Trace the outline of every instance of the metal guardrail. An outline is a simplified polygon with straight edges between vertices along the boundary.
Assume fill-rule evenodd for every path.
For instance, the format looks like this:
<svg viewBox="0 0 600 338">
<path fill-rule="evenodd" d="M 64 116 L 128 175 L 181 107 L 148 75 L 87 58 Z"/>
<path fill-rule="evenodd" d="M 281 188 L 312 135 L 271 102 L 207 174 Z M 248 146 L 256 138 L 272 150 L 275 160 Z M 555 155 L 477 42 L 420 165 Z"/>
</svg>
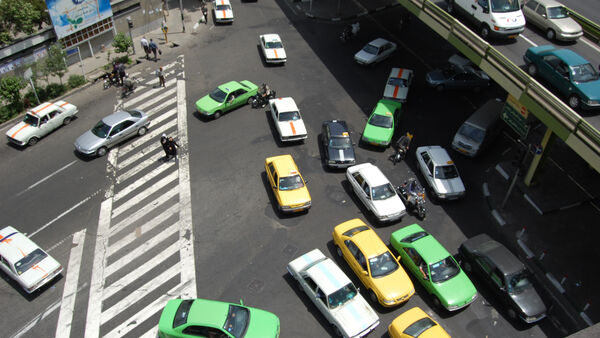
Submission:
<svg viewBox="0 0 600 338">
<path fill-rule="evenodd" d="M 527 108 L 531 112 L 544 123 L 593 167 L 600 173 L 600 132 L 592 126 L 568 106 L 493 47 L 445 11 L 440 8 L 429 0 L 396 0 L 440 35 L 446 39 L 481 68 L 513 96 L 519 99 Z M 592 22 L 584 18 L 589 24 L 584 27 L 589 27 L 600 36 L 600 27 Z"/>
<path fill-rule="evenodd" d="M 584 31 L 584 35 L 589 39 L 593 41 L 597 44 L 600 43 L 600 25 L 592 21 L 575 11 L 569 8 L 565 7 L 568 11 L 570 16 L 581 25 Z"/>
</svg>

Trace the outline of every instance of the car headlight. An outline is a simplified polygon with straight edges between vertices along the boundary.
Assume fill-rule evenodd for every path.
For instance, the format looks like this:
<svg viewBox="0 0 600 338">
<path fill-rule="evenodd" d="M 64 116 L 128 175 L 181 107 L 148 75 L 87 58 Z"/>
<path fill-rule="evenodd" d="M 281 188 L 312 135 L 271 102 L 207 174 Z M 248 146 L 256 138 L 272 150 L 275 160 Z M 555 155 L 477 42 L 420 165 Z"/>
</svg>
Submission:
<svg viewBox="0 0 600 338">
<path fill-rule="evenodd" d="M 397 300 L 392 299 L 390 300 L 383 300 L 383 303 L 391 305 L 397 302 L 395 301 Z"/>
<path fill-rule="evenodd" d="M 600 101 L 596 100 L 589 100 L 588 99 L 587 104 L 592 105 L 596 105 L 600 104 Z"/>
<path fill-rule="evenodd" d="M 328 160 L 328 164 L 334 164 L 337 162 L 334 160 Z"/>
<path fill-rule="evenodd" d="M 311 201 L 309 201 L 305 203 L 304 206 L 311 206 L 312 202 L 311 204 Z"/>
</svg>

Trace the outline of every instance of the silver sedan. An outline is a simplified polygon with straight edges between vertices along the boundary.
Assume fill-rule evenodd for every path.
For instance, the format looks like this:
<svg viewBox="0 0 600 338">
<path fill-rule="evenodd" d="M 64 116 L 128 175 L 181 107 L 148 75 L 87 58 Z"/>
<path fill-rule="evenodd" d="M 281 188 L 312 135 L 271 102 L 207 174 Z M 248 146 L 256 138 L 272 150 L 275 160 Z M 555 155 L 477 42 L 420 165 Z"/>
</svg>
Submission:
<svg viewBox="0 0 600 338">
<path fill-rule="evenodd" d="M 74 144 L 77 151 L 85 155 L 95 155 L 100 157 L 105 155 L 109 148 L 127 139 L 136 135 L 142 136 L 146 133 L 150 122 L 147 114 L 140 110 L 129 110 L 127 111 L 118 111 L 104 118 L 100 121 L 90 130 L 86 132 L 77 139 Z"/>
<path fill-rule="evenodd" d="M 526 18 L 527 22 L 535 25 L 544 31 L 547 39 L 552 40 L 556 39 L 563 41 L 569 41 L 576 40 L 583 35 L 582 27 L 574 20 L 570 17 L 567 9 L 560 3 L 554 0 L 528 0 L 523 7 L 523 12 Z"/>
</svg>

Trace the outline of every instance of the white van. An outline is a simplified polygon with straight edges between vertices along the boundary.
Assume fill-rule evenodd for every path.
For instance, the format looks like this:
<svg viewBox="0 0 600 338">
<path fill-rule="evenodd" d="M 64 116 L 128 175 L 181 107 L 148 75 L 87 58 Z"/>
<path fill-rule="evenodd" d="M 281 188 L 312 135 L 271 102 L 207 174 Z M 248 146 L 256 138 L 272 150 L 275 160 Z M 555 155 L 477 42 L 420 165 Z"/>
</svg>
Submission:
<svg viewBox="0 0 600 338">
<path fill-rule="evenodd" d="M 468 118 L 461 126 L 456 133 L 452 142 L 452 148 L 457 151 L 469 157 L 473 157 L 479 154 L 483 148 L 491 142 L 500 131 L 500 115 L 506 103 L 498 98 L 488 101 Z"/>
<path fill-rule="evenodd" d="M 473 21 L 478 27 L 480 36 L 485 39 L 490 36 L 509 38 L 514 38 L 524 31 L 526 22 L 525 17 L 521 10 L 522 7 L 519 0 L 446 0 L 448 4 L 447 11 L 453 15 L 455 10 L 467 18 Z"/>
</svg>

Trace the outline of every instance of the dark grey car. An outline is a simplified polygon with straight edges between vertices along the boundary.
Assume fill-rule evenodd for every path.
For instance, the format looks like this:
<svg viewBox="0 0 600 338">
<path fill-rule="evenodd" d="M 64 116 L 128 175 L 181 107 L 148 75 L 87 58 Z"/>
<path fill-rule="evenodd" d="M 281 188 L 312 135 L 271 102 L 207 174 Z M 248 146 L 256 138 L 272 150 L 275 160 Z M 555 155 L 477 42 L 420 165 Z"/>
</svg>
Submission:
<svg viewBox="0 0 600 338">
<path fill-rule="evenodd" d="M 465 241 L 459 248 L 459 252 L 462 256 L 462 262 L 464 270 L 481 278 L 507 308 L 507 314 L 512 319 L 519 318 L 527 323 L 532 323 L 543 319 L 546 315 L 546 307 L 528 278 L 529 273 L 523 263 L 503 245 L 493 240 L 486 234 L 480 234 Z"/>
<path fill-rule="evenodd" d="M 90 130 L 86 132 L 77 139 L 74 144 L 77 151 L 85 155 L 105 156 L 109 148 L 127 139 L 136 135 L 141 136 L 145 134 L 150 123 L 147 114 L 140 110 L 129 110 L 127 111 L 118 111 L 104 118 L 100 121 Z"/>
<path fill-rule="evenodd" d="M 478 91 L 490 85 L 490 78 L 485 72 L 477 68 L 471 61 L 460 55 L 456 54 L 448 58 L 449 65 L 447 68 L 434 70 L 426 74 L 426 82 L 438 91 L 442 91 L 448 89 L 457 89 Z"/>
<path fill-rule="evenodd" d="M 346 168 L 356 164 L 355 154 L 352 142 L 350 138 L 347 126 L 345 121 L 337 120 L 332 120 L 330 121 L 324 121 L 322 125 L 322 137 L 324 162 L 328 167 L 337 168 Z"/>
</svg>

